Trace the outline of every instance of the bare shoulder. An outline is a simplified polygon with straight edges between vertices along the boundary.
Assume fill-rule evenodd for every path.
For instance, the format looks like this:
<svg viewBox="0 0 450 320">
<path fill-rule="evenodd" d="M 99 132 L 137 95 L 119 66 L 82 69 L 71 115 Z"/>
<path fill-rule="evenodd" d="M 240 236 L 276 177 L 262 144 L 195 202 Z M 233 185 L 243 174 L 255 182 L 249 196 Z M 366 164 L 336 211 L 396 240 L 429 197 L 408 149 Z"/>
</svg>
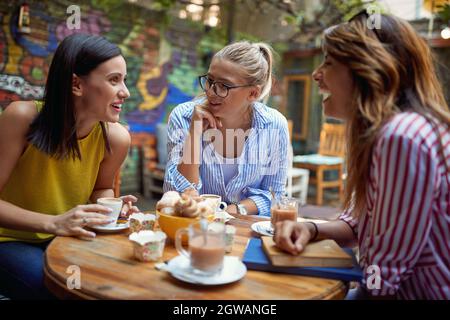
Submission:
<svg viewBox="0 0 450 320">
<path fill-rule="evenodd" d="M 108 138 L 110 142 L 112 148 L 119 148 L 123 147 L 128 148 L 131 143 L 131 139 L 130 135 L 128 131 L 122 124 L 118 123 L 108 123 Z"/>
<path fill-rule="evenodd" d="M 0 165 L 5 172 L 9 172 L 6 168 L 13 168 L 13 167 L 27 145 L 27 141 L 26 137 L 31 123 L 37 114 L 37 110 L 35 105 L 33 102 L 25 101 L 18 101 L 10 104 L 0 116 L 0 150 L 2 150 L 2 157 L 0 163 Z M 0 186 L 2 183 L 1 179 L 5 176 L 0 176 Z"/>
<path fill-rule="evenodd" d="M 10 134 L 16 133 L 20 135 L 24 135 L 29 129 L 30 124 L 36 116 L 38 112 L 35 103 L 31 101 L 17 101 L 11 103 L 0 116 L 0 131 L 2 132 L 6 131 Z"/>
<path fill-rule="evenodd" d="M 8 119 L 15 120 L 21 122 L 26 122 L 31 123 L 36 116 L 38 112 L 36 106 L 36 104 L 32 101 L 15 101 L 10 104 L 5 110 L 2 114 L 2 117 L 7 117 Z"/>
</svg>

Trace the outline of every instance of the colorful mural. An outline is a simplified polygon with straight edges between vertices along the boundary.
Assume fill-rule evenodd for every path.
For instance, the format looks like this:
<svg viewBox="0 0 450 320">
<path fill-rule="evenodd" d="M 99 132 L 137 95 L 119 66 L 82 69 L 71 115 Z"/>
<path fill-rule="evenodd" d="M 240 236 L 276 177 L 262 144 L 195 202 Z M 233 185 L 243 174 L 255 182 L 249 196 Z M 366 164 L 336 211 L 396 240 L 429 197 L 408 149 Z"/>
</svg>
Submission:
<svg viewBox="0 0 450 320">
<path fill-rule="evenodd" d="M 44 92 L 44 86 L 52 56 L 59 42 L 67 36 L 76 32 L 101 35 L 120 46 L 127 62 L 128 76 L 127 82 L 131 95 L 124 105 L 124 110 L 122 120 L 127 123 L 132 132 L 155 132 L 156 124 L 166 120 L 168 113 L 175 105 L 192 99 L 198 92 L 197 76 L 202 72 L 201 60 L 197 55 L 196 48 L 202 36 L 182 26 L 172 26 L 162 31 L 156 14 L 141 8 L 133 7 L 125 2 L 116 0 L 96 1 L 78 1 L 81 15 L 79 29 L 68 29 L 66 21 L 70 15 L 66 11 L 72 3 L 66 0 L 36 1 L 27 1 L 30 7 L 31 33 L 27 34 L 20 33 L 17 27 L 18 14 L 21 0 L 0 3 L 0 107 L 4 108 L 12 101 L 20 99 L 42 99 Z"/>
</svg>

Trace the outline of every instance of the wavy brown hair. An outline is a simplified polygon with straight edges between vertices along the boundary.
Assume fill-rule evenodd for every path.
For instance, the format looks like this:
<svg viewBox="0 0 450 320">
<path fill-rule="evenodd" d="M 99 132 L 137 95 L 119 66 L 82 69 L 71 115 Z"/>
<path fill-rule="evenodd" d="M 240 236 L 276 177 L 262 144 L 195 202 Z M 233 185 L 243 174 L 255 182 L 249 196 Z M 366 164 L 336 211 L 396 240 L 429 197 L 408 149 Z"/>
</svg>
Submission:
<svg viewBox="0 0 450 320">
<path fill-rule="evenodd" d="M 352 112 L 347 124 L 348 177 L 345 194 L 344 209 L 353 208 L 354 215 L 358 216 L 366 207 L 366 195 L 370 164 L 373 147 L 382 126 L 395 114 L 405 111 L 413 111 L 425 116 L 436 130 L 439 123 L 444 123 L 449 130 L 450 112 L 434 69 L 434 60 L 427 44 L 406 21 L 391 15 L 381 15 L 381 28 L 375 30 L 367 28 L 367 14 L 359 14 L 348 22 L 328 28 L 324 33 L 323 51 L 350 68 L 355 84 Z"/>
</svg>

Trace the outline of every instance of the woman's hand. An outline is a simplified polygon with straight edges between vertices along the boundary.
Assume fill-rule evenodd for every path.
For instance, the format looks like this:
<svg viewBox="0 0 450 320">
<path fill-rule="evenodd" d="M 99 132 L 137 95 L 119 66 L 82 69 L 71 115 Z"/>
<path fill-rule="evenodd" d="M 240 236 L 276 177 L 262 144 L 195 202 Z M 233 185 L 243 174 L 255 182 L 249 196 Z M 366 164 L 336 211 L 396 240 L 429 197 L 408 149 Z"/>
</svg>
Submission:
<svg viewBox="0 0 450 320">
<path fill-rule="evenodd" d="M 237 214 L 238 212 L 236 204 L 232 204 L 228 205 L 226 210 L 225 211 L 230 214 Z"/>
<path fill-rule="evenodd" d="M 202 132 L 206 131 L 206 130 L 211 128 L 216 129 L 220 127 L 222 127 L 222 125 L 221 121 L 217 118 L 202 104 L 203 105 L 196 105 L 194 108 L 192 117 L 191 122 L 191 130 L 197 131 L 201 128 Z M 201 122 L 201 127 L 197 128 L 198 127 L 194 124 L 197 122 Z"/>
<path fill-rule="evenodd" d="M 80 237 L 93 238 L 97 235 L 93 232 L 85 230 L 84 227 L 87 227 L 107 224 L 111 222 L 111 218 L 101 213 L 110 213 L 111 209 L 98 204 L 88 204 L 86 205 L 79 205 L 63 214 L 52 217 L 49 229 L 49 233 L 59 236 L 73 236 Z"/>
<path fill-rule="evenodd" d="M 275 233 L 273 238 L 275 243 L 276 243 L 277 247 L 294 255 L 298 254 L 303 251 L 304 248 L 311 238 L 311 233 L 306 223 L 299 223 L 291 221 L 282 221 L 275 224 Z"/>
<path fill-rule="evenodd" d="M 132 203 L 137 202 L 138 199 L 134 196 L 132 195 L 124 195 L 126 196 L 121 196 L 120 199 L 122 199 L 124 204 L 121 211 L 119 219 L 128 219 L 129 216 L 134 213 L 140 212 L 141 211 L 137 207 L 132 205 Z"/>
</svg>

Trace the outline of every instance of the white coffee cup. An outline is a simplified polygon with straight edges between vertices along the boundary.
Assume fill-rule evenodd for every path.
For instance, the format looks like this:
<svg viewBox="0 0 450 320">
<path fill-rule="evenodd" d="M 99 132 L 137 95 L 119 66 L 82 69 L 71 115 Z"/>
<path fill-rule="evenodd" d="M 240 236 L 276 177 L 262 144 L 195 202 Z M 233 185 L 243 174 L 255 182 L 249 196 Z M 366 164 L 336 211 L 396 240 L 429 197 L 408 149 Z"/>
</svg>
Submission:
<svg viewBox="0 0 450 320">
<path fill-rule="evenodd" d="M 118 198 L 108 197 L 104 197 L 106 198 L 101 198 L 97 199 L 97 204 L 99 204 L 109 208 L 113 211 L 109 213 L 105 213 L 112 221 L 111 223 L 103 225 L 103 227 L 115 227 L 123 205 L 123 203 L 122 199 Z"/>
<path fill-rule="evenodd" d="M 223 203 L 222 200 L 221 196 L 213 194 L 202 194 L 200 197 L 205 200 L 208 204 L 215 212 L 220 211 L 225 211 L 227 207 L 227 205 L 224 201 Z"/>
</svg>

